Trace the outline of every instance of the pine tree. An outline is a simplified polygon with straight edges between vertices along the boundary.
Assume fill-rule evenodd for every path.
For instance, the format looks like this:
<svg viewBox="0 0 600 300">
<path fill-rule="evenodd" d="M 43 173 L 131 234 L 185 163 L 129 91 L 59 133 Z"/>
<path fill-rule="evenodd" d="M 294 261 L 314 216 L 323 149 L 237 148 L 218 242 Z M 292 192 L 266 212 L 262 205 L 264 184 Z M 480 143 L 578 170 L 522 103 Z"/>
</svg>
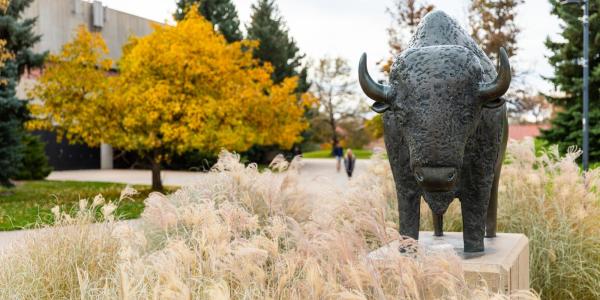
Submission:
<svg viewBox="0 0 600 300">
<path fill-rule="evenodd" d="M 13 0 L 5 11 L 0 11 L 0 39 L 6 41 L 5 49 L 12 53 L 12 57 L 6 61 L 0 70 L 0 77 L 4 80 L 0 87 L 0 185 L 10 185 L 9 179 L 17 173 L 21 163 L 23 147 L 21 141 L 23 134 L 23 123 L 28 117 L 26 102 L 16 97 L 16 87 L 25 69 L 42 65 L 44 54 L 34 54 L 31 49 L 41 38 L 33 33 L 33 28 L 37 19 L 19 19 L 20 16 L 33 0 Z"/>
<path fill-rule="evenodd" d="M 177 7 L 174 17 L 177 21 L 181 21 L 186 15 L 188 9 L 194 5 L 197 5 L 198 11 L 202 16 L 213 24 L 215 30 L 222 34 L 229 43 L 242 40 L 243 36 L 240 30 L 240 23 L 237 11 L 235 6 L 231 0 L 178 0 Z"/>
<path fill-rule="evenodd" d="M 581 63 L 583 55 L 583 47 L 582 8 L 576 5 L 561 5 L 559 0 L 550 0 L 553 7 L 552 13 L 560 18 L 564 22 L 562 35 L 563 39 L 559 41 L 546 40 L 546 47 L 553 53 L 549 58 L 549 62 L 555 69 L 555 76 L 547 79 L 557 88 L 565 94 L 548 96 L 548 100 L 561 108 L 552 121 L 551 129 L 543 131 L 542 138 L 552 144 L 558 144 L 561 151 L 565 151 L 571 146 L 581 147 L 583 139 L 582 124 L 582 106 L 583 69 Z M 590 1 L 590 84 L 589 88 L 590 110 L 590 150 L 589 157 L 591 162 L 600 161 L 600 57 L 595 54 L 600 52 L 600 28 L 599 15 L 600 3 L 596 1 Z"/>
<path fill-rule="evenodd" d="M 25 107 L 21 104 L 19 100 L 13 97 L 5 97 L 5 92 L 1 90 L 0 95 L 0 185 L 11 186 L 9 179 L 17 173 L 19 168 L 19 163 L 22 158 L 22 148 L 21 144 L 22 134 L 22 126 L 20 120 L 26 115 L 25 111 Z"/>
<path fill-rule="evenodd" d="M 290 37 L 284 21 L 280 15 L 274 0 L 258 0 L 258 2 L 252 5 L 252 12 L 251 21 L 248 30 L 248 39 L 259 41 L 259 46 L 254 52 L 254 57 L 263 62 L 270 62 L 274 69 L 272 78 L 275 83 L 280 83 L 286 78 L 297 76 L 299 77 L 299 93 L 307 92 L 309 85 L 306 80 L 307 74 L 306 68 L 302 68 L 302 59 L 306 56 L 299 53 L 299 49 L 294 39 Z"/>
</svg>

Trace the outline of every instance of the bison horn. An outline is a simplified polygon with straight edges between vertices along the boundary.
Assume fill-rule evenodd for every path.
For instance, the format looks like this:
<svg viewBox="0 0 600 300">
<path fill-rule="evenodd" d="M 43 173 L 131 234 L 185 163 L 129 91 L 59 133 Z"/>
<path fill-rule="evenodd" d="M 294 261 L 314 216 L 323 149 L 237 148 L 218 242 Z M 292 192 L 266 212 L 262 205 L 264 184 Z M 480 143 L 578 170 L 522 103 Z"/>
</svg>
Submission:
<svg viewBox="0 0 600 300">
<path fill-rule="evenodd" d="M 499 98 L 505 94 L 509 88 L 511 81 L 511 69 L 507 54 L 505 48 L 500 48 L 499 55 L 499 67 L 498 74 L 495 80 L 490 83 L 482 84 L 479 90 L 479 96 L 481 100 L 485 103 L 495 100 Z"/>
<path fill-rule="evenodd" d="M 367 58 L 366 53 L 363 53 L 360 60 L 359 67 L 359 82 L 362 89 L 365 94 L 370 98 L 377 102 L 373 105 L 373 110 L 379 113 L 381 113 L 389 109 L 390 97 L 390 87 L 376 82 L 371 77 L 368 72 L 367 65 Z"/>
</svg>

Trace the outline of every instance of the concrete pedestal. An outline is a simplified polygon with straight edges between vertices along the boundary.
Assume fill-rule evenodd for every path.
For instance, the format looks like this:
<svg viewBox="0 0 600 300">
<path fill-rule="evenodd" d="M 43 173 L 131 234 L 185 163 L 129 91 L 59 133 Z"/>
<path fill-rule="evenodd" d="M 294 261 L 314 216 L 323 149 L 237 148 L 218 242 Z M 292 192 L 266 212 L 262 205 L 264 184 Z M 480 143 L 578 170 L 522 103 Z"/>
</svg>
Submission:
<svg viewBox="0 0 600 300">
<path fill-rule="evenodd" d="M 499 233 L 497 238 L 485 238 L 485 252 L 479 253 L 464 253 L 462 233 L 452 232 L 447 233 L 442 237 L 435 237 L 432 232 L 419 232 L 419 244 L 428 251 L 444 251 L 453 250 L 461 257 L 466 280 L 470 284 L 476 285 L 481 279 L 485 280 L 489 288 L 493 291 L 507 293 L 517 290 L 529 290 L 529 242 L 527 237 L 521 234 Z M 398 251 L 399 241 L 395 241 L 370 253 L 370 257 L 376 259 L 384 256 L 387 251 Z"/>
</svg>

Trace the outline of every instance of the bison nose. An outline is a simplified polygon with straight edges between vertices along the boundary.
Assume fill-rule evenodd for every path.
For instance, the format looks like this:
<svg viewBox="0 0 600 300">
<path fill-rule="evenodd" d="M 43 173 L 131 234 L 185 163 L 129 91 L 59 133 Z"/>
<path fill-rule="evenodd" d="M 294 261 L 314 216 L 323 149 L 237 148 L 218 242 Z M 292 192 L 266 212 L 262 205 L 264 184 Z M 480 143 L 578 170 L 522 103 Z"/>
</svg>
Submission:
<svg viewBox="0 0 600 300">
<path fill-rule="evenodd" d="M 446 167 L 416 167 L 414 174 L 416 179 L 418 183 L 425 191 L 432 192 L 446 192 L 452 190 L 456 183 L 457 179 L 457 172 L 456 168 Z"/>
</svg>

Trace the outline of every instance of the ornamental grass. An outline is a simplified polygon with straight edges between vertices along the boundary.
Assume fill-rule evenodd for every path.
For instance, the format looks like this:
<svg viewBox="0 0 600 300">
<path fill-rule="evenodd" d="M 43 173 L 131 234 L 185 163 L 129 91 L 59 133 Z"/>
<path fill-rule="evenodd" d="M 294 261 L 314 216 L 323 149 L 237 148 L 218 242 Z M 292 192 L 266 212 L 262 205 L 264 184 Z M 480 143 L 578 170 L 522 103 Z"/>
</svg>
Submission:
<svg viewBox="0 0 600 300">
<path fill-rule="evenodd" d="M 459 259 L 453 252 L 428 252 L 409 240 L 403 240 L 415 250 L 407 254 L 389 253 L 381 259 L 369 259 L 369 252 L 398 238 L 395 191 L 388 164 L 383 158 L 374 158 L 367 173 L 352 180 L 350 188 L 344 190 L 325 184 L 318 188 L 305 189 L 301 183 L 300 160 L 288 162 L 278 157 L 268 170 L 260 172 L 256 165 L 243 166 L 236 155 L 223 151 L 217 164 L 196 186 L 185 187 L 168 196 L 157 193 L 149 195 L 141 220 L 127 223 L 113 220 L 114 205 L 99 198 L 81 202 L 79 212 L 70 215 L 55 208 L 56 225 L 29 233 L 26 242 L 15 244 L 0 254 L 0 299 L 357 299 L 506 299 L 513 297 L 536 299 L 536 294 L 524 291 L 509 296 L 491 293 L 483 282 L 471 287 L 466 283 Z M 537 158 L 523 145 L 513 145 L 511 149 L 511 163 L 505 166 L 501 191 L 499 230 L 529 234 L 531 241 L 532 284 L 546 298 L 562 297 L 568 288 L 574 297 L 585 298 L 596 291 L 585 289 L 598 280 L 597 237 L 597 197 L 598 173 L 590 172 L 584 183 L 573 161 L 575 155 Z M 447 229 L 459 229 L 458 215 L 452 210 L 447 218 Z M 107 221 L 94 224 L 94 217 L 101 213 Z M 429 217 L 424 211 L 423 227 L 427 229 Z M 527 179 L 536 184 L 524 184 Z"/>
</svg>

